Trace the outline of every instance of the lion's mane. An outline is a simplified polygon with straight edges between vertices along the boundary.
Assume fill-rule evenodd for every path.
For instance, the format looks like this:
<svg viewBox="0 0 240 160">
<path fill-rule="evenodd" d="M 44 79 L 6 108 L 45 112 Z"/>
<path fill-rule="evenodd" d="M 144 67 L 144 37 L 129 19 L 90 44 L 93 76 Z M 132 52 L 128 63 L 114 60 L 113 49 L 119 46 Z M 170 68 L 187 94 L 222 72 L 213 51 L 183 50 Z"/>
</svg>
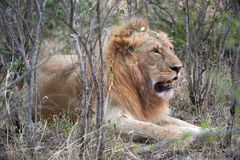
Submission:
<svg viewBox="0 0 240 160">
<path fill-rule="evenodd" d="M 146 121 L 153 121 L 167 115 L 169 111 L 168 106 L 168 102 L 155 94 L 152 88 L 152 83 L 148 73 L 148 69 L 144 64 L 140 62 L 137 51 L 137 47 L 143 42 L 142 37 L 136 37 L 131 35 L 135 32 L 150 32 L 149 26 L 147 21 L 143 19 L 134 19 L 127 24 L 120 26 L 114 28 L 106 41 L 105 46 L 104 55 L 106 79 L 105 81 L 106 91 L 111 87 L 110 96 L 110 101 L 109 99 L 110 106 L 114 106 L 123 107 L 121 109 L 130 114 L 135 118 L 139 120 Z"/>
</svg>

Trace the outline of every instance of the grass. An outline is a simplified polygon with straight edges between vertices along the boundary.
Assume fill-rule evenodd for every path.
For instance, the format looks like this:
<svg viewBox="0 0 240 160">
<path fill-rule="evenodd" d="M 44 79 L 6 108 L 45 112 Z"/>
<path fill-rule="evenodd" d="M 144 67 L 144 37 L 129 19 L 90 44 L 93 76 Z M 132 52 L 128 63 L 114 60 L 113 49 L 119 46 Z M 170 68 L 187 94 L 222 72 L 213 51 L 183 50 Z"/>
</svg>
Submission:
<svg viewBox="0 0 240 160">
<path fill-rule="evenodd" d="M 79 138 L 77 141 L 71 141 L 72 133 L 74 129 L 74 123 L 69 120 L 67 116 L 60 118 L 56 117 L 56 119 L 50 123 L 44 120 L 33 124 L 32 140 L 34 148 L 28 148 L 26 142 L 24 133 L 16 134 L 14 131 L 14 127 L 9 121 L 7 114 L 2 114 L 0 124 L 0 159 L 35 159 L 39 160 L 52 159 L 79 159 L 77 155 L 84 150 L 84 159 L 94 159 L 94 155 L 96 147 L 96 133 L 94 129 L 94 124 L 89 125 L 90 131 L 87 136 L 87 145 L 80 150 Z M 137 154 L 135 153 L 143 144 L 125 140 L 114 134 L 107 126 L 105 129 L 105 141 L 106 145 L 104 153 L 107 159 L 225 159 L 240 159 L 240 154 L 239 150 L 240 142 L 240 136 L 235 134 L 232 138 L 232 143 L 227 146 L 223 146 L 223 141 L 221 138 L 216 140 L 214 138 L 204 142 L 200 140 L 197 140 L 183 151 L 179 151 L 177 144 L 173 144 L 151 152 L 146 154 Z M 219 127 L 223 128 L 226 126 L 229 115 L 229 101 L 222 101 L 211 106 L 203 106 L 201 111 L 195 114 L 192 110 L 192 105 L 187 97 L 186 82 L 184 78 L 177 85 L 175 97 L 171 100 L 171 104 L 173 112 L 173 116 L 187 121 L 194 124 L 212 127 Z M 23 107 L 19 107 L 19 118 L 22 124 L 24 124 L 24 116 Z M 1 113 L 6 113 L 4 106 L 3 105 Z M 34 154 L 31 158 L 29 150 L 33 151 Z M 21 96 L 16 90 L 16 95 Z M 239 117 L 235 120 L 239 122 Z"/>
<path fill-rule="evenodd" d="M 74 123 L 70 121 L 67 115 L 60 118 L 56 117 L 51 123 L 44 120 L 33 124 L 32 143 L 34 148 L 29 148 L 27 145 L 24 133 L 15 134 L 15 126 L 10 123 L 9 116 L 6 109 L 6 104 L 10 106 L 11 111 L 18 112 L 20 121 L 24 131 L 25 116 L 24 112 L 25 102 L 25 89 L 19 90 L 17 88 L 13 88 L 8 94 L 8 96 L 1 94 L 1 98 L 0 109 L 1 113 L 0 118 L 0 160 L 5 159 L 30 159 L 43 160 L 50 159 L 54 160 L 79 159 L 79 153 L 84 152 L 83 159 L 94 159 L 96 148 L 96 131 L 94 128 L 94 118 L 89 125 L 89 132 L 86 137 L 87 142 L 85 147 L 81 151 L 80 143 L 81 137 L 74 141 L 71 140 L 73 131 L 75 127 Z M 189 146 L 183 151 L 179 151 L 179 146 L 181 146 L 183 142 L 179 144 L 172 144 L 151 152 L 142 154 L 136 154 L 140 147 L 146 144 L 123 140 L 120 136 L 113 133 L 111 127 L 105 127 L 105 146 L 104 154 L 107 159 L 180 159 L 218 159 L 222 160 L 229 159 L 240 159 L 240 153 L 239 149 L 240 143 L 240 135 L 234 135 L 232 138 L 232 144 L 223 147 L 223 139 L 217 139 L 211 138 L 207 141 L 197 140 Z M 213 97 L 208 97 L 208 101 L 198 110 L 194 109 L 197 107 L 192 105 L 188 97 L 187 80 L 183 70 L 183 76 L 175 86 L 175 96 L 171 100 L 171 106 L 173 116 L 199 126 L 216 127 L 224 128 L 227 124 L 230 115 L 229 111 L 230 101 L 225 92 L 222 92 L 221 88 L 217 84 L 214 91 L 219 94 L 213 95 Z M 47 51 L 60 48 L 62 44 L 57 45 L 53 40 L 45 40 L 43 50 L 44 55 L 43 57 L 47 55 Z M 237 115 L 235 120 L 236 126 L 240 126 L 239 114 Z M 31 150 L 33 152 L 33 156 L 29 154 Z M 221 75 L 226 75 L 223 70 Z M 221 86 L 224 84 L 218 84 Z M 222 88 L 225 89 L 224 85 Z"/>
</svg>

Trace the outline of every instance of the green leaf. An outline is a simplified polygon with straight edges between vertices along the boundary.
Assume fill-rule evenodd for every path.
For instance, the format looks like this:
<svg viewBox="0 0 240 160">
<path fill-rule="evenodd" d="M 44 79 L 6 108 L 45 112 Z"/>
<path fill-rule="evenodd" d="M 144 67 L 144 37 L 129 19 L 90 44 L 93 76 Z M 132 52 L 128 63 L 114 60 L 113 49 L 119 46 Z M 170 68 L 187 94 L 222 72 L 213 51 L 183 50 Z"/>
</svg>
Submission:
<svg viewBox="0 0 240 160">
<path fill-rule="evenodd" d="M 114 130 L 115 129 L 117 128 L 116 123 L 113 123 L 112 125 Z"/>
<path fill-rule="evenodd" d="M 230 38 L 226 40 L 226 44 L 228 48 L 229 46 L 229 48 L 234 46 L 236 43 L 236 39 L 234 37 L 230 37 Z"/>
<path fill-rule="evenodd" d="M 110 65 L 110 73 L 112 73 L 112 65 Z"/>
<path fill-rule="evenodd" d="M 190 131 L 184 131 L 181 136 L 182 139 L 185 139 L 191 136 L 192 134 L 192 132 Z"/>
<path fill-rule="evenodd" d="M 112 19 L 112 24 L 115 25 L 119 25 L 121 13 L 120 12 L 116 12 L 112 17 L 111 21 Z"/>
<path fill-rule="evenodd" d="M 210 142 L 216 141 L 217 137 L 216 137 L 212 135 L 207 135 L 207 141 Z"/>
<path fill-rule="evenodd" d="M 240 106 L 237 106 L 236 110 L 236 114 L 239 118 L 240 116 Z"/>
<path fill-rule="evenodd" d="M 132 147 L 133 152 L 138 153 L 139 152 L 141 148 L 140 149 L 140 145 L 136 145 Z"/>
<path fill-rule="evenodd" d="M 8 51 L 4 44 L 2 43 L 0 43 L 0 52 L 5 53 L 3 52 L 8 52 Z"/>
<path fill-rule="evenodd" d="M 121 146 L 119 144 L 115 144 L 117 145 L 114 145 L 114 149 L 115 151 L 119 151 L 120 148 L 121 150 Z"/>
<path fill-rule="evenodd" d="M 202 129 L 207 129 L 208 127 L 207 122 L 205 121 L 201 121 L 200 126 Z"/>
<path fill-rule="evenodd" d="M 66 34 L 64 32 L 60 31 L 58 35 L 58 42 L 65 41 L 67 38 Z"/>
<path fill-rule="evenodd" d="M 235 29 L 239 29 L 240 27 L 240 22 L 237 17 L 234 17 L 232 21 L 233 26 Z"/>
</svg>

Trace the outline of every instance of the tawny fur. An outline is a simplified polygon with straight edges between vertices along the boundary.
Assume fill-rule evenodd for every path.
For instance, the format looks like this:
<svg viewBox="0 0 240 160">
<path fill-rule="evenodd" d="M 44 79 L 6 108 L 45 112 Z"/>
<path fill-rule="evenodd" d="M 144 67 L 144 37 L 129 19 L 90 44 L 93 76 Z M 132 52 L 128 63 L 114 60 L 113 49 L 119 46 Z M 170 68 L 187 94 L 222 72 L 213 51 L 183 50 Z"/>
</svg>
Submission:
<svg viewBox="0 0 240 160">
<path fill-rule="evenodd" d="M 182 66 L 181 62 L 174 53 L 171 41 L 165 33 L 161 32 L 157 32 L 150 29 L 146 20 L 142 19 L 135 19 L 124 25 L 113 28 L 104 45 L 104 73 L 105 95 L 109 95 L 108 101 L 106 101 L 106 111 L 104 119 L 116 124 L 118 132 L 127 135 L 132 132 L 136 135 L 140 135 L 146 138 L 161 139 L 179 135 L 185 130 L 189 130 L 195 133 L 199 133 L 200 128 L 169 116 L 169 109 L 168 105 L 170 92 L 158 93 L 153 89 L 156 82 L 167 83 L 179 74 L 172 68 Z M 41 66 L 38 72 L 37 85 L 38 89 L 36 93 L 37 101 L 37 105 L 34 114 L 36 116 L 36 112 L 45 118 L 51 117 L 55 114 L 60 114 L 64 109 L 76 114 L 75 109 L 81 107 L 81 78 L 79 74 L 77 57 L 73 55 L 66 56 L 58 55 L 51 58 Z"/>
</svg>

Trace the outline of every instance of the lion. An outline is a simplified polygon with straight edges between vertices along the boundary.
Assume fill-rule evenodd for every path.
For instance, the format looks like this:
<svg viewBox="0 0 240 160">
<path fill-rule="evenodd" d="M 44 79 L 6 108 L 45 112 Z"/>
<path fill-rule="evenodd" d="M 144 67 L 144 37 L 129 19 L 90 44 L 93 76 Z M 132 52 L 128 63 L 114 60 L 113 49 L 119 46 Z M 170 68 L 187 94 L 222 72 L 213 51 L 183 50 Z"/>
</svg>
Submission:
<svg viewBox="0 0 240 160">
<path fill-rule="evenodd" d="M 167 34 L 161 31 L 155 31 L 150 29 L 147 19 L 134 19 L 125 24 L 113 27 L 104 45 L 104 79 L 105 95 L 109 95 L 105 100 L 105 104 L 104 123 L 114 123 L 116 132 L 124 136 L 133 136 L 139 138 L 150 138 L 156 140 L 162 140 L 179 136 L 186 131 L 190 132 L 194 135 L 201 132 L 201 128 L 176 118 L 170 116 L 169 101 L 174 92 L 173 83 L 179 79 L 182 63 L 174 53 L 172 41 Z M 78 59 L 76 55 L 55 55 L 45 62 L 41 66 L 38 70 L 37 79 L 37 103 L 36 107 L 33 111 L 33 115 L 39 115 L 43 118 L 48 118 L 58 114 L 65 110 L 70 110 L 75 114 L 75 110 L 81 106 L 82 97 L 81 92 L 81 80 L 79 68 Z"/>
</svg>

